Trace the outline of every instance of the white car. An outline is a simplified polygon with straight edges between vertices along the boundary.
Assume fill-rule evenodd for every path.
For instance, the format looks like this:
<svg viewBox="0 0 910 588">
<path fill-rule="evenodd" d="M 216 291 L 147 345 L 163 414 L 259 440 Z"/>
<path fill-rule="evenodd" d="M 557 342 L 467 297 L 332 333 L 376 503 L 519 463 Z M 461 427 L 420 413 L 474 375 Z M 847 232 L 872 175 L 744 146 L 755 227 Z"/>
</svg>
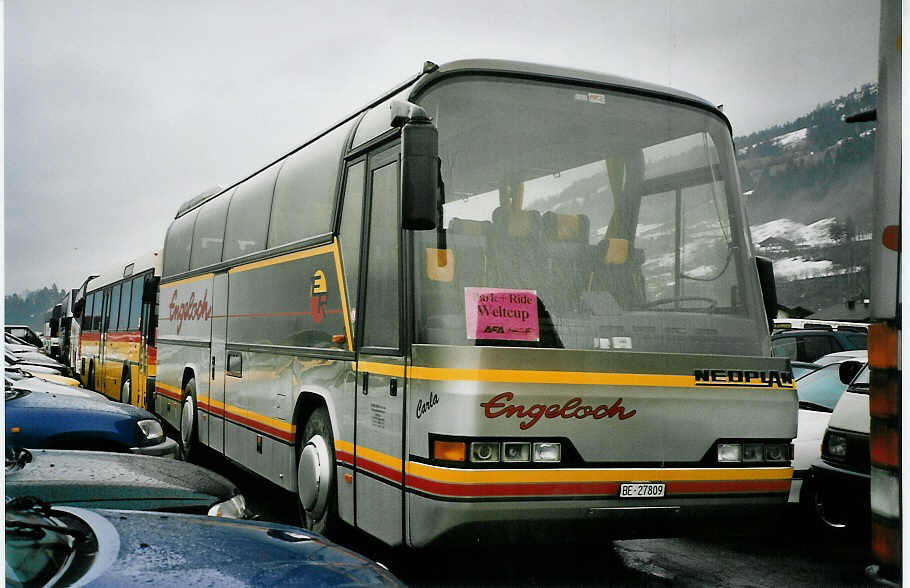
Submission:
<svg viewBox="0 0 910 588">
<path fill-rule="evenodd" d="M 866 350 L 841 352 L 822 357 L 815 363 L 822 363 L 823 367 L 800 378 L 796 383 L 799 401 L 798 434 L 794 442 L 793 478 L 789 498 L 789 502 L 799 502 L 803 482 L 808 475 L 811 466 L 820 456 L 821 442 L 834 409 L 847 387 L 840 379 L 840 362 L 849 361 L 866 362 Z"/>
</svg>

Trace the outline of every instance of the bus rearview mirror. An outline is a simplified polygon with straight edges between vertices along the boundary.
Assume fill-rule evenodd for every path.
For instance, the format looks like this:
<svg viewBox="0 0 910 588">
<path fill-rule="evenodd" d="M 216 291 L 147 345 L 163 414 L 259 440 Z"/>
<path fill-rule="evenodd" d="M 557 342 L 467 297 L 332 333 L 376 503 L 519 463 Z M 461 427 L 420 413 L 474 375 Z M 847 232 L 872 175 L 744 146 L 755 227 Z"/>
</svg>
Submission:
<svg viewBox="0 0 910 588">
<path fill-rule="evenodd" d="M 428 118 L 413 117 L 402 127 L 401 151 L 402 227 L 407 230 L 428 230 L 436 228 L 437 204 L 440 192 L 439 183 L 438 132 Z"/>
<path fill-rule="evenodd" d="M 772 264 L 771 260 L 763 257 L 756 256 L 755 260 L 758 272 L 766 316 L 769 327 L 769 332 L 773 331 L 773 322 L 776 317 L 778 304 L 776 293 L 776 287 Z"/>
</svg>

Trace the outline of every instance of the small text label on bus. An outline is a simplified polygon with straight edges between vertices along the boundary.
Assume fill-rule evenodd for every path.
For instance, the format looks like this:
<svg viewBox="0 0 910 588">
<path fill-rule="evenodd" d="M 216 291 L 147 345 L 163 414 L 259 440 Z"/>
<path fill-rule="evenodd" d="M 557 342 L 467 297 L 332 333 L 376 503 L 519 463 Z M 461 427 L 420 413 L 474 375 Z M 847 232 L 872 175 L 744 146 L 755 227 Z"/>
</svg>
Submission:
<svg viewBox="0 0 910 588">
<path fill-rule="evenodd" d="M 792 375 L 790 372 L 747 370 L 701 369 L 694 369 L 695 386 L 715 386 L 734 387 L 738 386 L 749 387 L 792 387 L 793 383 Z"/>
<path fill-rule="evenodd" d="M 617 416 L 621 421 L 630 418 L 638 412 L 634 409 L 627 411 L 622 404 L 623 399 L 618 397 L 612 405 L 601 404 L 595 407 L 590 405 L 584 405 L 582 399 L 578 397 L 571 398 L 562 404 L 535 404 L 527 407 L 523 405 L 510 403 L 515 394 L 509 392 L 503 392 L 480 404 L 484 409 L 484 414 L 486 418 L 494 419 L 502 416 L 509 418 L 514 416 L 520 419 L 528 419 L 518 424 L 523 431 L 532 427 L 542 418 L 552 419 L 557 418 L 568 419 L 572 418 L 581 419 L 591 417 L 595 420 Z"/>
</svg>

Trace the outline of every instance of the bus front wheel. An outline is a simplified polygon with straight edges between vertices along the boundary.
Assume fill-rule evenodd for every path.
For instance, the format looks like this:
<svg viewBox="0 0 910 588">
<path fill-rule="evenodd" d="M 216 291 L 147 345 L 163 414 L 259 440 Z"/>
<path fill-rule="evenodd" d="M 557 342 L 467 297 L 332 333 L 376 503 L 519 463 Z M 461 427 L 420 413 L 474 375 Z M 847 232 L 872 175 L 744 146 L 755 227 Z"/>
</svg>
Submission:
<svg viewBox="0 0 910 588">
<path fill-rule="evenodd" d="M 180 430 L 183 458 L 188 461 L 198 441 L 198 435 L 196 417 L 195 394 L 195 381 L 192 377 L 184 388 L 184 399 L 181 416 L 180 426 Z"/>
<path fill-rule="evenodd" d="M 329 537 L 337 536 L 340 524 L 337 509 L 337 488 L 335 470 L 334 444 L 331 423 L 326 407 L 320 406 L 309 416 L 303 431 L 303 442 L 298 452 L 297 471 L 297 501 L 302 525 L 311 530 Z"/>
</svg>

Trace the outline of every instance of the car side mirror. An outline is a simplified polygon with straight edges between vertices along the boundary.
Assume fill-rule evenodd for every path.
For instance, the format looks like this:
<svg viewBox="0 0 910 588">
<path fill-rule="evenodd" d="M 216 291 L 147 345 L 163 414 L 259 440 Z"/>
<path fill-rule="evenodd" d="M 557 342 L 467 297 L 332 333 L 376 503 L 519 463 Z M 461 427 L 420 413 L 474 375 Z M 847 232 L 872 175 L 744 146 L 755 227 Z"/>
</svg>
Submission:
<svg viewBox="0 0 910 588">
<path fill-rule="evenodd" d="M 863 363 L 852 360 L 842 362 L 839 366 L 839 376 L 842 383 L 846 385 L 849 385 L 863 366 Z"/>
</svg>

